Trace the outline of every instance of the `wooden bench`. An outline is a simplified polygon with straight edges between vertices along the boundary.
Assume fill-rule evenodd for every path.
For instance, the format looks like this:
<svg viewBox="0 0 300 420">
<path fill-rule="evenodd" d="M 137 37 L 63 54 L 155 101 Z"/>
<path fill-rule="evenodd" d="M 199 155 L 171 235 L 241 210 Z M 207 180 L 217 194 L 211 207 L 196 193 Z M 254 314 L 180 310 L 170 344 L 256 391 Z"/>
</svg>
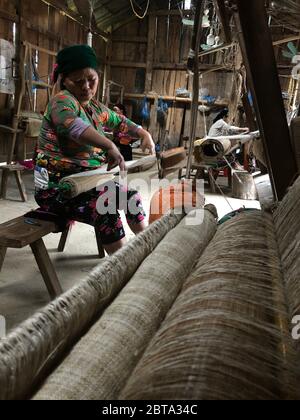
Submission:
<svg viewBox="0 0 300 420">
<path fill-rule="evenodd" d="M 63 291 L 58 279 L 56 272 L 42 238 L 51 233 L 57 233 L 58 228 L 56 223 L 47 221 L 29 218 L 25 216 L 21 216 L 0 225 L 0 271 L 1 271 L 8 247 L 9 248 L 21 249 L 29 244 L 31 248 L 51 298 L 53 299 L 60 295 Z M 58 252 L 63 252 L 65 248 L 66 242 L 71 230 L 71 226 L 68 226 L 62 233 L 58 248 Z M 99 255 L 102 259 L 105 255 L 99 235 L 96 232 L 96 236 L 98 247 Z"/>
</svg>

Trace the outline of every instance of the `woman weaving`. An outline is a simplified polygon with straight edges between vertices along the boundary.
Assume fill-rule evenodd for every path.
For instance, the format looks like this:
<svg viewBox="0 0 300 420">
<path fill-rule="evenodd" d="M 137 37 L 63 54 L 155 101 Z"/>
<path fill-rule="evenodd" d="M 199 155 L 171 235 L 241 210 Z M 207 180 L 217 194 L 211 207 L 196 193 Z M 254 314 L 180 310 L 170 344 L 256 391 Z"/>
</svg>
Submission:
<svg viewBox="0 0 300 420">
<path fill-rule="evenodd" d="M 98 198 L 105 193 L 105 190 L 100 191 L 95 188 L 72 199 L 66 199 L 59 184 L 60 180 L 65 177 L 73 174 L 96 169 L 108 163 L 108 170 L 118 166 L 122 172 L 126 169 L 124 160 L 114 143 L 105 137 L 103 130 L 104 125 L 111 129 L 126 132 L 142 139 L 142 148 L 154 154 L 154 145 L 151 135 L 141 127 L 136 125 L 127 118 L 118 115 L 94 99 L 97 91 L 99 80 L 97 71 L 98 65 L 96 55 L 93 49 L 86 45 L 76 45 L 64 49 L 58 53 L 56 68 L 54 72 L 54 80 L 62 90 L 52 98 L 45 113 L 37 147 L 35 178 L 35 184 L 36 188 L 35 197 L 42 210 L 60 215 L 61 217 L 95 226 L 99 230 L 102 243 L 108 254 L 114 253 L 125 244 L 125 234 L 121 219 L 117 210 L 115 214 L 98 214 L 96 206 Z M 129 226 L 136 235 L 146 228 L 145 216 L 140 197 L 136 191 L 130 190 L 126 192 L 128 201 L 134 201 L 138 210 L 132 214 L 129 209 L 126 215 Z M 116 191 L 118 196 L 120 186 L 116 184 Z"/>
</svg>

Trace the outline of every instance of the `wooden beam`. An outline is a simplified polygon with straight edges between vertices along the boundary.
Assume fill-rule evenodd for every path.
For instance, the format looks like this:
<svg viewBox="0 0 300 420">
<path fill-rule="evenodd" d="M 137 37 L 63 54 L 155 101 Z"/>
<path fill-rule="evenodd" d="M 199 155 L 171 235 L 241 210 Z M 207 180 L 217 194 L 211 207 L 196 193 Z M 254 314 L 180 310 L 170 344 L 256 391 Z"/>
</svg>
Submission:
<svg viewBox="0 0 300 420">
<path fill-rule="evenodd" d="M 193 38 L 192 47 L 195 52 L 195 58 L 193 61 L 193 65 L 192 70 L 194 75 L 193 78 L 193 86 L 191 108 L 190 138 L 189 139 L 190 141 L 186 173 L 187 175 L 187 179 L 191 179 L 191 172 L 194 150 L 194 142 L 196 138 L 196 131 L 198 118 L 199 94 L 200 83 L 199 80 L 199 60 L 198 55 L 201 43 L 201 39 L 203 31 L 202 24 L 202 17 L 204 12 L 205 0 L 198 0 L 196 8 L 196 17 L 194 25 L 194 34 Z"/>
<path fill-rule="evenodd" d="M 156 70 L 177 70 L 182 71 L 187 70 L 187 64 L 185 63 L 154 63 L 153 65 L 153 69 Z"/>
<path fill-rule="evenodd" d="M 199 72 L 201 72 L 202 77 L 203 75 L 207 75 L 207 74 L 219 71 L 225 71 L 227 70 L 225 66 L 215 66 L 210 69 L 205 71 L 201 71 L 200 66 L 199 64 Z M 229 70 L 232 71 L 234 70 Z"/>
<path fill-rule="evenodd" d="M 187 71 L 187 63 L 153 63 L 153 70 L 164 70 L 183 71 Z M 111 61 L 111 67 L 136 68 L 144 68 L 148 67 L 146 63 L 139 63 L 123 61 Z M 233 70 L 227 69 L 223 66 L 217 66 L 214 64 L 199 63 L 199 71 L 220 71 L 229 72 Z"/>
<path fill-rule="evenodd" d="M 52 56 L 56 56 L 57 54 L 57 52 L 49 50 L 44 48 L 30 43 L 24 40 L 23 45 L 31 47 L 33 49 L 38 51 Z"/>
<path fill-rule="evenodd" d="M 282 200 L 297 174 L 297 166 L 291 140 L 284 107 L 272 41 L 264 1 L 258 0 L 247 1 L 243 0 L 235 0 L 234 16 L 240 39 L 240 43 L 251 89 L 259 126 L 263 141 L 268 162 L 269 171 L 276 200 Z"/>
<path fill-rule="evenodd" d="M 143 99 L 146 97 L 151 100 L 155 100 L 156 96 L 155 95 L 147 94 L 125 93 L 124 97 L 129 100 L 132 99 Z M 189 98 L 185 98 L 165 95 L 166 96 L 161 96 L 162 99 L 166 101 L 182 103 L 188 104 L 192 102 L 193 101 Z M 225 99 L 219 99 L 221 100 L 216 100 L 213 105 L 216 106 L 223 107 L 227 107 L 229 104 L 229 100 Z M 204 100 L 200 100 L 199 99 L 198 104 L 209 105 L 209 102 Z"/>
<path fill-rule="evenodd" d="M 232 42 L 232 38 L 230 24 L 230 17 L 228 11 L 229 10 L 225 7 L 225 3 L 224 0 L 214 0 L 214 5 L 220 21 L 222 25 L 222 30 L 223 28 L 226 43 L 228 43 Z"/>
<path fill-rule="evenodd" d="M 146 63 L 138 63 L 122 61 L 111 61 L 110 63 L 111 67 L 115 67 L 132 68 L 145 68 L 147 67 Z"/>
<path fill-rule="evenodd" d="M 273 42 L 273 46 L 277 46 L 280 45 L 294 41 L 296 41 L 300 39 L 300 35 L 296 36 L 293 36 L 287 37 L 281 40 L 275 41 Z"/>
<path fill-rule="evenodd" d="M 0 18 L 14 22 L 17 22 L 18 18 L 17 15 L 15 15 L 3 10 L 0 10 Z"/>
<path fill-rule="evenodd" d="M 67 7 L 64 1 L 60 0 L 41 0 L 45 3 L 59 10 L 72 19 L 81 25 L 85 27 L 86 30 L 89 30 L 90 22 L 85 18 L 84 18 L 77 13 L 73 11 Z M 93 27 L 93 32 L 98 35 L 102 37 L 106 40 L 110 35 L 108 32 L 104 31 L 97 27 Z"/>
<path fill-rule="evenodd" d="M 231 47 L 235 45 L 235 43 L 231 43 L 218 47 L 214 48 L 204 51 L 201 52 L 198 57 L 200 58 L 201 57 L 212 54 L 212 53 L 216 53 L 216 52 L 231 48 Z"/>
<path fill-rule="evenodd" d="M 147 37 L 133 36 L 113 36 L 112 39 L 113 42 L 131 43 L 143 43 L 147 44 L 148 40 L 148 38 Z"/>
<path fill-rule="evenodd" d="M 173 9 L 169 10 L 165 9 L 167 10 L 157 10 L 150 13 L 148 14 L 151 16 L 178 16 L 185 15 L 183 16 L 190 15 L 194 15 L 194 11 L 192 10 L 183 10 Z"/>
</svg>

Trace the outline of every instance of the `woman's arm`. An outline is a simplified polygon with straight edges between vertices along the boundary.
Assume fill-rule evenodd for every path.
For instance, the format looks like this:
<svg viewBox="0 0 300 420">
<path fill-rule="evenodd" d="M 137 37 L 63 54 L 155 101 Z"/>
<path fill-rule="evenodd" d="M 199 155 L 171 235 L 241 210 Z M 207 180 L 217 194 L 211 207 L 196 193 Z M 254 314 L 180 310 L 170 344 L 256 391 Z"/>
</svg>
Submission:
<svg viewBox="0 0 300 420">
<path fill-rule="evenodd" d="M 151 154 L 155 154 L 155 146 L 154 142 L 150 133 L 145 130 L 140 126 L 139 126 L 126 117 L 125 116 L 121 116 L 117 114 L 113 111 L 102 105 L 102 119 L 109 128 L 118 130 L 122 133 L 127 134 L 130 136 L 134 137 L 136 136 L 142 139 L 142 150 L 144 151 L 148 150 Z"/>
<path fill-rule="evenodd" d="M 230 131 L 234 132 L 235 133 L 247 133 L 249 132 L 249 128 L 242 128 L 234 126 L 229 126 Z"/>
<path fill-rule="evenodd" d="M 118 149 L 111 140 L 108 139 L 104 136 L 100 134 L 92 127 L 88 127 L 81 135 L 77 141 L 80 144 L 84 145 L 88 145 L 100 148 L 107 151 L 108 157 L 108 170 L 110 170 L 118 166 L 119 166 L 121 171 L 125 171 L 126 167 L 124 159 Z"/>
</svg>

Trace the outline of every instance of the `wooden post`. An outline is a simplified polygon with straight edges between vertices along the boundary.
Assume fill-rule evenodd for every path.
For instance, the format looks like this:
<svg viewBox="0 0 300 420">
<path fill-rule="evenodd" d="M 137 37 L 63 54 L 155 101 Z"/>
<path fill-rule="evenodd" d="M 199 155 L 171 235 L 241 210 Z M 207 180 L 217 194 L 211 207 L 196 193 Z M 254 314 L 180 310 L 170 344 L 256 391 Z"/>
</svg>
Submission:
<svg viewBox="0 0 300 420">
<path fill-rule="evenodd" d="M 247 89 L 246 91 L 245 87 L 243 83 L 242 96 L 242 100 L 243 106 L 245 113 L 247 122 L 247 126 L 248 126 L 251 132 L 253 132 L 257 130 L 257 124 L 255 120 L 251 105 L 249 99 Z"/>
<path fill-rule="evenodd" d="M 65 249 L 67 243 L 71 233 L 72 227 L 70 224 L 69 226 L 67 226 L 65 230 L 62 232 L 60 240 L 58 247 L 58 251 L 59 253 L 63 253 Z"/>
<path fill-rule="evenodd" d="M 104 72 L 103 85 L 103 103 L 108 106 L 109 97 L 109 93 L 108 91 L 109 87 L 108 83 L 111 78 L 111 67 L 112 47 L 112 38 L 110 37 L 107 42 L 106 53 L 106 60 Z"/>
<path fill-rule="evenodd" d="M 291 141 L 283 102 L 281 89 L 270 31 L 268 25 L 265 3 L 261 0 L 235 0 L 231 3 L 235 19 L 237 30 L 240 35 L 240 42 L 250 84 L 259 125 L 266 152 L 271 180 L 276 200 L 282 200 L 288 188 L 294 180 L 297 174 L 297 167 Z"/>
<path fill-rule="evenodd" d="M 97 228 L 95 228 L 95 234 L 97 243 L 99 258 L 105 258 L 105 251 L 102 244 L 101 237 L 101 236 Z"/>
<path fill-rule="evenodd" d="M 243 83 L 242 94 L 242 100 L 243 106 L 245 113 L 247 122 L 247 126 L 248 126 L 251 132 L 253 132 L 257 130 L 257 125 L 254 116 L 252 108 L 249 100 L 248 93 L 247 89 L 246 89 L 244 84 Z M 250 143 L 246 143 L 244 146 L 244 166 L 245 170 L 249 171 L 250 167 L 249 166 L 249 153 L 251 146 L 251 141 Z"/>
<path fill-rule="evenodd" d="M 192 160 L 193 162 L 194 143 L 198 117 L 199 95 L 199 60 L 198 55 L 201 41 L 202 29 L 202 19 L 204 7 L 204 0 L 199 0 L 197 3 L 196 16 L 199 17 L 195 19 L 193 43 L 195 55 L 193 62 L 194 73 L 193 84 L 193 95 L 191 109 L 191 119 L 190 140 L 189 153 L 187 167 L 187 177 L 189 180 L 191 176 Z M 191 61 L 187 64 L 191 66 Z"/>
<path fill-rule="evenodd" d="M 148 34 L 147 60 L 146 65 L 146 73 L 145 92 L 146 94 L 151 91 L 152 87 L 153 66 L 154 56 L 155 43 L 156 31 L 156 16 L 152 15 L 151 15 L 147 18 L 149 19 Z"/>
<path fill-rule="evenodd" d="M 21 198 L 23 202 L 27 202 L 27 195 L 24 183 L 22 179 L 21 172 L 20 170 L 15 170 L 14 173 L 16 181 L 19 191 Z"/>
<path fill-rule="evenodd" d="M 222 27 L 224 34 L 226 43 L 230 43 L 232 39 L 230 25 L 230 14 L 228 13 L 228 9 L 226 9 L 224 0 L 214 0 L 215 9 L 216 9 L 219 19 L 222 25 Z"/>
</svg>

